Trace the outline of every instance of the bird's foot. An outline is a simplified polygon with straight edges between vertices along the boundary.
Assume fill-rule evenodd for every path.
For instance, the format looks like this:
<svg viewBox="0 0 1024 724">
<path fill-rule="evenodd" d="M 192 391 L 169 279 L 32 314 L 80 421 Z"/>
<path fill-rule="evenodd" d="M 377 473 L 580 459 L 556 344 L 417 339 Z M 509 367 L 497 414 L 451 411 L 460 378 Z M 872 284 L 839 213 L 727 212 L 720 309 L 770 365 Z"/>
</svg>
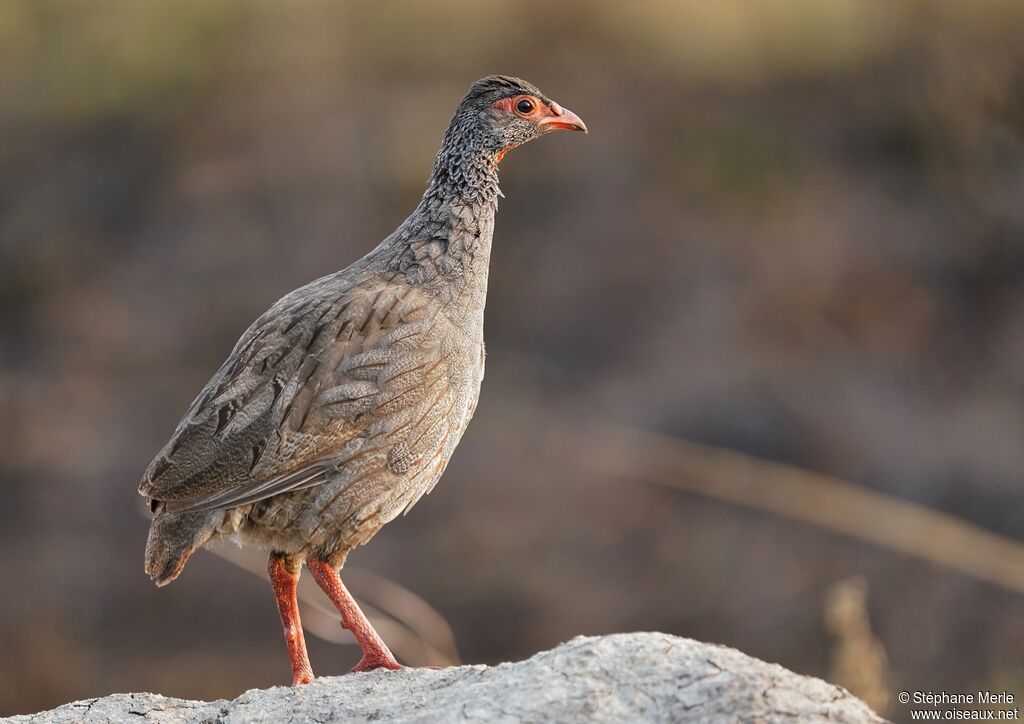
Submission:
<svg viewBox="0 0 1024 724">
<path fill-rule="evenodd" d="M 311 671 L 305 672 L 296 672 L 294 676 L 292 686 L 297 686 L 309 684 L 313 681 L 314 677 Z"/>
<path fill-rule="evenodd" d="M 376 653 L 372 655 L 364 654 L 358 664 L 352 669 L 350 673 L 354 673 L 370 671 L 383 668 L 383 669 L 396 670 L 406 668 L 402 666 L 389 654 L 380 654 Z"/>
</svg>

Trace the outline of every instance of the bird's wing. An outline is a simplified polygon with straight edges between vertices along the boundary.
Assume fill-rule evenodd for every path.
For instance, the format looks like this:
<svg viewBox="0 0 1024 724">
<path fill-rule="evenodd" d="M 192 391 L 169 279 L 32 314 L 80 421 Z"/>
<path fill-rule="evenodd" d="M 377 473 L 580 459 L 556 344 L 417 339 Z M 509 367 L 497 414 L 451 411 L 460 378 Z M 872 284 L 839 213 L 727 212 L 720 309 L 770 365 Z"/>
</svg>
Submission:
<svg viewBox="0 0 1024 724">
<path fill-rule="evenodd" d="M 441 356 L 440 346 L 425 343 L 438 320 L 436 301 L 413 287 L 373 280 L 353 285 L 328 276 L 283 298 L 249 328 L 226 361 L 190 407 L 173 436 L 146 471 L 139 492 L 175 512 L 228 508 L 323 483 L 338 466 L 338 453 L 362 436 L 381 414 L 402 407 L 402 397 L 388 392 L 405 386 L 398 382 L 407 367 L 438 369 Z M 410 404 L 420 395 L 407 396 Z"/>
</svg>

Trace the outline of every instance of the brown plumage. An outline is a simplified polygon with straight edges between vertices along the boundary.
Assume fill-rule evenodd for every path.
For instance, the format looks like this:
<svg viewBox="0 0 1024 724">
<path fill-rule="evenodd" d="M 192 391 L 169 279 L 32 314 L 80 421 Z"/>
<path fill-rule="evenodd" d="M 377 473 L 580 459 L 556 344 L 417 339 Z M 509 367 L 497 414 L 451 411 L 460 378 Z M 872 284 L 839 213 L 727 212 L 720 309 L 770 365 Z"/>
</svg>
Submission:
<svg viewBox="0 0 1024 724">
<path fill-rule="evenodd" d="M 153 514 L 144 567 L 160 586 L 177 577 L 191 553 L 217 535 L 271 550 L 269 568 L 289 646 L 295 684 L 312 680 L 294 597 L 298 574 L 304 562 L 342 613 L 342 624 L 354 632 L 365 654 L 356 670 L 399 666 L 341 584 L 338 572 L 350 551 L 431 490 L 443 472 L 476 407 L 484 369 L 483 319 L 491 241 L 498 196 L 497 166 L 506 151 L 554 129 L 586 130 L 581 120 L 521 79 L 494 75 L 476 82 L 457 108 L 438 153 L 427 191 L 411 216 L 372 251 L 346 269 L 314 281 L 279 300 L 246 331 L 225 362 L 190 407 L 168 443 L 148 468 L 139 489 L 149 500 Z"/>
</svg>

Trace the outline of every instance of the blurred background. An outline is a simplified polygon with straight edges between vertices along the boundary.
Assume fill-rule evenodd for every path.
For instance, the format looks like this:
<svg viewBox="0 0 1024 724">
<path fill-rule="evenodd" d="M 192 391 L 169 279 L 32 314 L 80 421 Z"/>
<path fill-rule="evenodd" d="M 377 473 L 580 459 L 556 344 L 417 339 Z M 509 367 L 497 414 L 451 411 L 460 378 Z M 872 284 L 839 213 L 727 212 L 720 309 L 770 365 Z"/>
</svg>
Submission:
<svg viewBox="0 0 1024 724">
<path fill-rule="evenodd" d="M 585 119 L 592 132 L 533 143 L 505 159 L 490 284 L 487 377 L 475 420 L 436 491 L 349 558 L 355 595 L 415 602 L 418 634 L 439 640 L 446 620 L 465 663 L 521 658 L 577 635 L 652 629 L 729 645 L 800 672 L 843 683 L 898 720 L 907 710 L 890 699 L 900 689 L 1024 692 L 1024 172 L 1024 5 L 1018 2 L 849 0 L 413 3 L 110 1 L 103 4 L 6 0 L 0 7 L 0 711 L 19 714 L 114 691 L 151 690 L 188 698 L 233 697 L 247 688 L 288 683 L 288 666 L 272 594 L 264 581 L 210 553 L 197 554 L 176 584 L 157 590 L 141 570 L 147 523 L 136 487 L 144 469 L 246 326 L 283 293 L 352 262 L 389 233 L 416 204 L 450 113 L 473 79 L 494 72 L 524 76 Z M 358 660 L 358 649 L 309 638 L 315 672 L 340 675 Z"/>
</svg>

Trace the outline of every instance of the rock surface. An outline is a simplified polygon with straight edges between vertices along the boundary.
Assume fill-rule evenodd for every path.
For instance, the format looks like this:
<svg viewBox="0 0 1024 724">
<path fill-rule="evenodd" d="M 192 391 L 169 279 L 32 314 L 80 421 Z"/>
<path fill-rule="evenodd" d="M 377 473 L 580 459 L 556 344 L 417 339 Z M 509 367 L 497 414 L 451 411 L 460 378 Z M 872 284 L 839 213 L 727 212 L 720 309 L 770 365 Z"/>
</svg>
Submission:
<svg viewBox="0 0 1024 724">
<path fill-rule="evenodd" d="M 782 721 L 883 722 L 863 703 L 844 690 L 814 678 L 801 676 L 728 648 L 657 633 L 640 633 L 578 638 L 526 661 L 495 666 L 467 666 L 438 670 L 414 669 L 391 672 L 383 671 L 321 678 L 301 688 L 282 687 L 248 691 L 232 701 L 203 702 L 168 698 L 151 693 L 119 694 L 71 703 L 44 713 L 14 717 L 8 721 L 38 724 L 45 722 L 198 722 L 232 724 L 240 722 L 340 722 L 363 721 L 413 722 L 578 722 Z"/>
</svg>

